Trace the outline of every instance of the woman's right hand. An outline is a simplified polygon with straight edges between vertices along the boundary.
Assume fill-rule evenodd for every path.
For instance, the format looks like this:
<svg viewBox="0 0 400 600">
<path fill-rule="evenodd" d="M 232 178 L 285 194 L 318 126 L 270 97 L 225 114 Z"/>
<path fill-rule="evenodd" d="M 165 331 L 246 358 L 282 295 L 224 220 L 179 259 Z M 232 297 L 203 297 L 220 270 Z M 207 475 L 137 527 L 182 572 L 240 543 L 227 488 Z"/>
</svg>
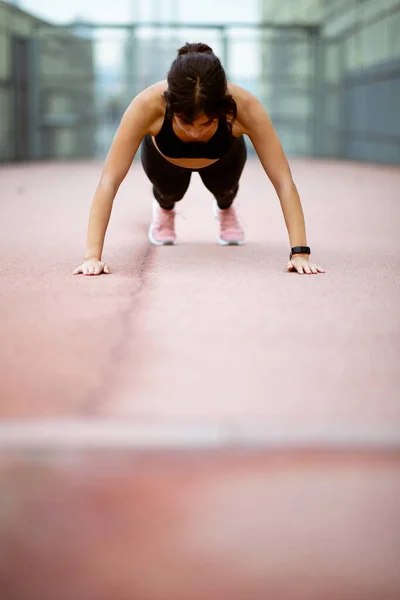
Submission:
<svg viewBox="0 0 400 600">
<path fill-rule="evenodd" d="M 74 271 L 74 275 L 80 274 L 87 275 L 98 275 L 102 273 L 110 274 L 110 270 L 108 265 L 100 260 L 94 259 L 87 259 Z"/>
</svg>

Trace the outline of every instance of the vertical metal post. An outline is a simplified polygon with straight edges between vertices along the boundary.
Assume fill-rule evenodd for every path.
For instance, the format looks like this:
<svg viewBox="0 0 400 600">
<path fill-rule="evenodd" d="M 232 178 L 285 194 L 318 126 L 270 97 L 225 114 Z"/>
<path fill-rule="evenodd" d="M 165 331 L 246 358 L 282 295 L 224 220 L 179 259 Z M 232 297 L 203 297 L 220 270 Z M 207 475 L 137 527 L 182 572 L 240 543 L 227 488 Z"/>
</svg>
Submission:
<svg viewBox="0 0 400 600">
<path fill-rule="evenodd" d="M 14 91 L 14 113 L 13 117 L 15 146 L 14 147 L 14 159 L 19 160 L 28 160 L 30 157 L 30 90 L 29 85 L 30 81 L 29 70 L 30 61 L 29 50 L 29 45 L 30 39 L 24 36 L 13 35 L 12 40 L 12 75 Z"/>
<path fill-rule="evenodd" d="M 38 29 L 35 29 L 33 35 L 29 43 L 29 57 L 28 80 L 28 106 L 29 116 L 28 120 L 29 128 L 29 158 L 33 160 L 37 160 L 41 158 L 42 154 L 41 125 L 40 98 L 41 75 L 40 68 L 40 40 L 38 34 Z"/>
<path fill-rule="evenodd" d="M 324 118 L 325 108 L 325 71 L 324 67 L 325 57 L 325 44 L 320 32 L 315 33 L 310 33 L 311 47 L 311 51 L 313 55 L 313 70 L 312 105 L 313 112 L 312 121 L 313 128 L 312 135 L 312 154 L 314 157 L 323 156 L 325 153 Z"/>
<path fill-rule="evenodd" d="M 263 105 L 266 107 L 268 106 L 267 81 L 267 75 L 270 71 L 270 56 L 271 52 L 270 45 L 270 41 L 268 35 L 268 33 L 264 27 L 261 31 L 260 36 L 261 43 L 260 46 L 261 62 L 260 85 L 260 99 Z"/>
<path fill-rule="evenodd" d="M 125 77 L 126 77 L 125 86 L 127 97 L 126 102 L 129 103 L 138 92 L 137 87 L 137 50 L 136 25 L 132 25 L 128 26 L 128 49 L 126 58 Z"/>
<path fill-rule="evenodd" d="M 138 53 L 137 34 L 137 27 L 140 20 L 140 13 L 141 3 L 137 0 L 131 0 L 131 24 L 128 28 L 128 50 L 126 60 L 125 76 L 127 80 L 125 81 L 127 92 L 127 103 L 131 101 L 138 92 L 138 80 L 137 57 Z"/>
<path fill-rule="evenodd" d="M 179 23 L 180 19 L 180 0 L 170 0 L 169 6 L 170 10 L 169 20 L 172 24 L 174 22 Z M 178 41 L 179 37 L 179 28 L 171 28 L 169 37 L 170 41 L 170 46 L 172 49 L 175 45 L 177 50 Z"/>
<path fill-rule="evenodd" d="M 338 42 L 339 46 L 339 57 L 340 65 L 339 86 L 338 101 L 339 105 L 338 109 L 339 119 L 339 128 L 338 135 L 339 139 L 338 146 L 338 158 L 347 158 L 348 150 L 347 148 L 348 144 L 348 127 L 347 104 L 347 100 L 348 90 L 346 86 L 347 58 L 346 38 L 343 34 Z"/>
<path fill-rule="evenodd" d="M 154 37 L 153 47 L 150 54 L 150 71 L 147 85 L 148 85 L 157 81 L 159 76 L 161 59 L 163 52 L 163 44 L 161 32 L 161 29 L 156 28 L 153 33 Z M 161 0 L 152 0 L 152 21 L 155 23 L 162 23 L 162 7 Z"/>
<path fill-rule="evenodd" d="M 229 67 L 229 38 L 227 28 L 223 26 L 219 28 L 221 37 L 222 45 L 222 63 L 228 79 L 230 78 Z"/>
</svg>

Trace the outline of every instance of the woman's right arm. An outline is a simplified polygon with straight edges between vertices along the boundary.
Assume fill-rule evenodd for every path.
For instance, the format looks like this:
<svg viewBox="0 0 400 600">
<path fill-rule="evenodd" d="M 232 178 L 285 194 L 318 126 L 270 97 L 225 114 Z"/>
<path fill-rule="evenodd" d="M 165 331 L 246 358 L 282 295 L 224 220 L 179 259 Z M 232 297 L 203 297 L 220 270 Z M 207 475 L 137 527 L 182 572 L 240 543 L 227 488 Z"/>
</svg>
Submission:
<svg viewBox="0 0 400 600">
<path fill-rule="evenodd" d="M 102 272 L 109 273 L 109 267 L 101 261 L 105 236 L 109 221 L 114 200 L 118 190 L 128 171 L 143 138 L 156 117 L 157 107 L 153 99 L 154 95 L 150 90 L 146 90 L 135 97 L 124 114 L 105 161 L 100 180 L 93 199 L 90 212 L 87 236 L 86 252 L 84 262 L 75 270 L 73 274 L 97 275 Z"/>
</svg>

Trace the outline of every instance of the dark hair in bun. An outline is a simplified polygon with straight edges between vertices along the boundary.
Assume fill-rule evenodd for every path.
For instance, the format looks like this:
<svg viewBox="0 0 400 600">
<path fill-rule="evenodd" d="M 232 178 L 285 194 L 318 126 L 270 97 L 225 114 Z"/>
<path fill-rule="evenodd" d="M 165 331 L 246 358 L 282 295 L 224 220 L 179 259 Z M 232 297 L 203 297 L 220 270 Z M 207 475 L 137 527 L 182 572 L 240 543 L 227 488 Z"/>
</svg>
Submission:
<svg viewBox="0 0 400 600">
<path fill-rule="evenodd" d="M 172 64 L 167 76 L 168 90 L 163 94 L 167 104 L 167 111 L 170 118 L 177 114 L 187 122 L 192 122 L 203 112 L 210 118 L 224 119 L 230 130 L 237 115 L 236 104 L 232 96 L 228 93 L 226 75 L 219 58 L 215 55 L 211 47 L 203 43 L 187 43 L 178 50 L 178 54 Z"/>
<path fill-rule="evenodd" d="M 209 54 L 213 55 L 214 53 L 211 47 L 206 44 L 202 43 L 188 43 L 188 42 L 178 50 L 178 56 L 182 56 L 184 55 L 196 53 L 203 54 Z"/>
</svg>

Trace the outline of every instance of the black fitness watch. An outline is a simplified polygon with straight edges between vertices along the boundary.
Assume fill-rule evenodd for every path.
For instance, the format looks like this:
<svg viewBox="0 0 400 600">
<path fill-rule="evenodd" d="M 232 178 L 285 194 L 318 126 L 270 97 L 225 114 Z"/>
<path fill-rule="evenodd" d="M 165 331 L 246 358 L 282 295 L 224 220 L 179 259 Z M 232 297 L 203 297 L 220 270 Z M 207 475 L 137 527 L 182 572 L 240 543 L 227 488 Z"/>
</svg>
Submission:
<svg viewBox="0 0 400 600">
<path fill-rule="evenodd" d="M 306 246 L 296 246 L 291 248 L 290 257 L 289 259 L 291 260 L 293 255 L 298 254 L 306 254 L 310 255 L 311 253 L 310 247 Z"/>
</svg>

